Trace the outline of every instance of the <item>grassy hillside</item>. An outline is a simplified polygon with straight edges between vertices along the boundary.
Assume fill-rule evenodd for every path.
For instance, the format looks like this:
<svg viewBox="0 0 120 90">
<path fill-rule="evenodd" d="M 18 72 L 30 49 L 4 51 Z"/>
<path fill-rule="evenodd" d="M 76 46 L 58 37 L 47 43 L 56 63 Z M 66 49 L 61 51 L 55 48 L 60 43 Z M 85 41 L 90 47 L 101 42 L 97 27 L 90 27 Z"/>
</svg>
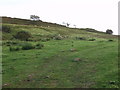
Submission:
<svg viewBox="0 0 120 90">
<path fill-rule="evenodd" d="M 93 29 L 85 28 L 87 29 L 70 28 L 56 24 L 49 23 L 40 21 L 35 22 L 35 21 L 26 20 L 22 19 L 15 19 L 4 17 L 3 20 L 3 26 L 6 26 L 10 27 L 11 32 L 3 32 L 3 50 L 2 54 L 3 60 L 2 59 L 3 68 L 2 72 L 3 78 L 3 88 L 118 88 L 119 81 L 118 80 L 118 43 L 117 36 L 106 34 L 104 32 L 100 32 Z M 26 31 L 30 33 L 31 33 L 32 37 L 27 41 L 22 41 L 15 38 L 14 35 L 20 31 Z M 22 49 L 24 45 L 27 45 L 27 49 L 29 45 L 29 50 Z M 44 47 L 39 46 L 44 44 Z M 59 37 L 60 39 L 56 39 L 56 37 Z M 30 48 L 31 45 L 32 48 Z"/>
<path fill-rule="evenodd" d="M 98 31 L 94 29 L 88 28 L 70 28 L 60 25 L 46 22 L 40 21 L 34 21 L 22 19 L 12 18 L 7 17 L 3 17 L 2 19 L 3 23 L 3 26 L 6 25 L 10 27 L 11 29 L 12 27 L 12 32 L 7 35 L 6 34 L 6 33 L 3 34 L 3 39 L 5 39 L 4 37 L 10 36 L 11 36 L 16 33 L 13 32 L 17 32 L 23 30 L 30 32 L 33 36 L 39 36 L 44 35 L 42 36 L 49 35 L 53 35 L 60 34 L 65 36 L 66 35 L 70 36 L 71 37 L 77 36 L 86 37 L 104 38 L 116 38 L 118 37 L 114 35 L 110 35 L 103 32 Z M 9 37 L 7 39 L 11 39 L 12 37 L 11 38 Z"/>
</svg>

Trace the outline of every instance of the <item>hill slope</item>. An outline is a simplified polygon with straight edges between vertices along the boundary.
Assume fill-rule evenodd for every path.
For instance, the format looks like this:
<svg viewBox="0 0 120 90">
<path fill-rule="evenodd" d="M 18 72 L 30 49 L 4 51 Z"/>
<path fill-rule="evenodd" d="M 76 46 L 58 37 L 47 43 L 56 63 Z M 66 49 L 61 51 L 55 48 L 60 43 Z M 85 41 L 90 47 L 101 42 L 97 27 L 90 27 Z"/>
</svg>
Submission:
<svg viewBox="0 0 120 90">
<path fill-rule="evenodd" d="M 87 29 L 70 28 L 56 24 L 49 23 L 40 21 L 35 22 L 30 20 L 19 19 L 9 18 L 4 17 L 3 20 L 3 27 L 7 27 L 10 28 L 10 31 L 4 31 L 3 29 L 3 44 L 4 45 L 0 44 L 0 47 L 2 47 L 2 78 L 3 88 L 118 88 L 119 83 L 118 78 L 118 43 L 117 36 L 105 34 L 104 32 L 100 32 L 93 29 L 85 28 Z M 25 41 L 21 41 L 21 40 L 15 38 L 14 36 L 15 34 L 20 31 L 25 31 L 30 32 L 32 36 L 29 40 Z"/>
<path fill-rule="evenodd" d="M 10 33 L 3 33 L 3 39 L 11 39 L 14 34 L 19 31 L 24 30 L 30 32 L 33 36 L 34 37 L 36 38 L 38 36 L 53 35 L 55 35 L 59 34 L 64 36 L 67 35 L 71 37 L 80 36 L 78 37 L 83 37 L 98 38 L 96 37 L 101 38 L 115 38 L 118 36 L 106 34 L 104 32 L 100 32 L 96 30 L 88 28 L 71 28 L 56 24 L 52 23 L 45 22 L 41 21 L 34 21 L 22 19 L 14 18 L 6 17 L 2 17 L 3 26 L 6 25 L 10 27 L 11 29 L 12 27 L 12 32 Z"/>
</svg>

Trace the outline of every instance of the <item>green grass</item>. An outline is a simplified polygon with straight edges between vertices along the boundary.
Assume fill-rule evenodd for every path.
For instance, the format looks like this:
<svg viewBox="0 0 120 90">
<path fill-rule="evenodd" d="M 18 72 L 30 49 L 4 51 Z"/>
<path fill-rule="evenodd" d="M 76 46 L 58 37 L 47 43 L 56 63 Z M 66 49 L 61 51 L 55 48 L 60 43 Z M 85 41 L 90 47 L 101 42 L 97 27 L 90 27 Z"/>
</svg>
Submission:
<svg viewBox="0 0 120 90">
<path fill-rule="evenodd" d="M 11 33 L 5 33 L 5 31 L 2 35 L 3 40 L 2 55 L 2 79 L 3 88 L 118 88 L 119 81 L 118 80 L 118 43 L 117 36 L 113 35 L 109 35 L 99 31 L 93 30 L 93 32 L 89 32 L 89 29 L 85 29 L 71 28 L 66 27 L 55 24 L 44 22 L 35 22 L 28 20 L 21 19 L 3 18 L 3 25 L 8 25 L 11 29 Z M 41 49 L 33 49 L 27 50 L 11 51 L 9 50 L 9 46 L 6 45 L 5 42 L 9 42 L 11 41 L 16 42 L 20 44 L 14 47 L 21 47 L 22 44 L 28 42 L 32 44 L 34 46 L 39 43 L 44 44 L 44 47 Z M 18 40 L 13 37 L 18 31 L 23 31 L 21 30 L 27 31 L 32 34 L 32 37 L 33 41 L 22 41 Z M 44 42 L 40 39 L 46 39 L 56 35 L 66 36 L 69 38 L 65 38 L 62 40 L 56 40 L 50 39 L 50 41 L 46 41 Z M 74 39 L 77 37 L 83 37 L 87 39 L 85 40 L 78 40 Z M 80 58 L 80 61 L 76 62 L 74 62 L 75 57 L 76 58 Z M 97 39 L 94 41 L 89 41 L 89 39 Z M 76 49 L 76 51 L 71 52 L 71 49 Z M 111 39 L 112 41 L 107 41 Z M 35 25 L 32 24 L 34 23 Z M 1 43 L 0 46 L 1 48 Z"/>
<path fill-rule="evenodd" d="M 74 43 L 74 47 L 71 46 L 71 40 L 63 40 L 59 41 L 55 40 L 51 40 L 53 41 L 44 42 L 45 47 L 43 49 L 37 50 L 28 50 L 24 51 L 24 50 L 14 52 L 10 52 L 6 46 L 3 46 L 3 71 L 4 69 L 3 78 L 3 84 L 8 83 L 6 84 L 10 84 L 7 87 L 15 88 L 13 87 L 22 88 L 59 88 L 63 87 L 68 88 L 89 88 L 94 87 L 111 88 L 118 87 L 117 82 L 118 84 L 118 60 L 118 53 L 117 42 L 112 42 L 102 41 L 104 42 L 96 41 L 92 42 L 88 41 L 83 41 L 75 40 Z M 74 58 L 79 58 L 82 60 L 78 62 L 73 62 Z M 75 48 L 78 50 L 74 52 L 69 51 L 71 48 Z M 115 81 L 115 84 L 110 84 L 109 85 L 110 81 Z M 31 75 L 31 77 L 28 76 Z M 26 81 L 29 80 L 31 81 Z"/>
<path fill-rule="evenodd" d="M 11 31 L 13 32 L 9 33 L 3 33 L 3 35 L 2 35 L 4 40 L 12 40 L 13 36 L 14 35 L 19 31 L 27 31 L 31 33 L 33 37 L 34 38 L 38 38 L 36 39 L 43 37 L 47 37 L 49 35 L 54 36 L 52 35 L 57 35 L 59 34 L 64 36 L 68 36 L 72 38 L 76 37 L 80 37 L 93 38 L 109 39 L 115 39 L 118 37 L 114 35 L 104 34 L 106 33 L 89 32 L 85 30 L 79 29 L 75 28 L 77 29 L 75 29 L 64 27 L 49 27 L 41 26 L 43 27 L 39 26 L 24 25 L 10 24 L 3 23 L 3 25 L 7 25 L 7 26 L 11 27 Z"/>
</svg>

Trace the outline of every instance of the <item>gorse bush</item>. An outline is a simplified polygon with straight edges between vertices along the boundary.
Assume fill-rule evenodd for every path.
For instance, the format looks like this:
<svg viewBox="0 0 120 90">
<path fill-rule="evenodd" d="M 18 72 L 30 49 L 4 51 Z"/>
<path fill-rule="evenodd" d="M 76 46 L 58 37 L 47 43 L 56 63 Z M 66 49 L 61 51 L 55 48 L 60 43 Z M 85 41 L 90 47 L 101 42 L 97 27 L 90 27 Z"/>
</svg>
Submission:
<svg viewBox="0 0 120 90">
<path fill-rule="evenodd" d="M 14 36 L 15 38 L 20 40 L 24 40 L 27 41 L 31 36 L 31 34 L 29 32 L 25 31 L 20 31 L 15 35 Z"/>
<path fill-rule="evenodd" d="M 4 25 L 3 27 L 2 25 L 2 32 L 9 33 L 11 32 L 11 28 L 8 26 Z"/>
<path fill-rule="evenodd" d="M 30 43 L 24 43 L 22 46 L 22 50 L 26 50 L 35 49 L 35 47 Z"/>
<path fill-rule="evenodd" d="M 42 49 L 40 48 L 44 47 L 44 45 L 40 43 L 38 43 L 34 45 L 30 44 L 32 43 L 27 43 L 23 42 L 23 43 L 16 44 L 14 45 L 10 45 L 9 50 L 12 51 L 27 50 L 34 49 Z"/>
</svg>

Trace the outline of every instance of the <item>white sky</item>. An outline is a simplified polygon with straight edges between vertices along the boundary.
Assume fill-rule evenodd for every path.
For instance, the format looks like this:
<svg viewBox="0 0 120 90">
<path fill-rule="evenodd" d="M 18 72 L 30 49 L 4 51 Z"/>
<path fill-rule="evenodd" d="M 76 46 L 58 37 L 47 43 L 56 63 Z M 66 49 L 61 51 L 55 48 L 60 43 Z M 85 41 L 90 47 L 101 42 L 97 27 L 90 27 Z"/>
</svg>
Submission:
<svg viewBox="0 0 120 90">
<path fill-rule="evenodd" d="M 0 0 L 0 16 L 4 16 L 20 18 L 29 19 L 30 15 L 35 15 L 33 14 L 40 16 L 40 19 L 43 21 L 51 22 L 55 23 L 62 24 L 62 22 L 67 22 L 71 24 L 71 28 L 74 24 L 79 28 L 92 28 L 101 31 L 106 31 L 106 29 L 112 29 L 114 33 L 114 34 L 118 34 L 118 1 L 120 0 Z"/>
</svg>

